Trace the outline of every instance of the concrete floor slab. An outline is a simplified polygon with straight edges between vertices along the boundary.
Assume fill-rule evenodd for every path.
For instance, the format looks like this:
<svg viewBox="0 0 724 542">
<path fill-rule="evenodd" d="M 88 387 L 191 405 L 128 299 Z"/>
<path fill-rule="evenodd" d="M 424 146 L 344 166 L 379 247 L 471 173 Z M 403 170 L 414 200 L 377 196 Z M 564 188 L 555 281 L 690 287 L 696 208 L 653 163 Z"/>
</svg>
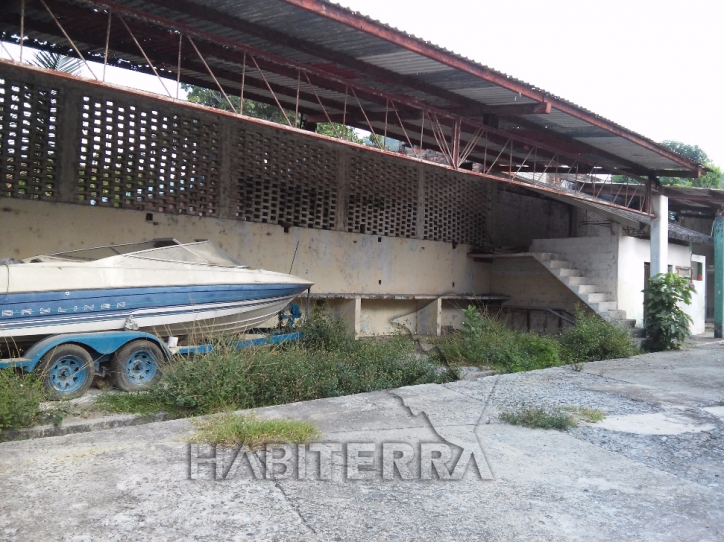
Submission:
<svg viewBox="0 0 724 542">
<path fill-rule="evenodd" d="M 188 419 L 27 441 L 0 443 L 0 538 L 10 540 L 361 540 L 723 540 L 724 531 L 724 420 L 717 415 L 712 386 L 697 390 L 697 381 L 718 377 L 719 351 L 711 350 L 691 361 L 691 352 L 599 362 L 579 373 L 563 368 L 459 382 L 442 386 L 428 385 L 258 409 L 260 416 L 312 420 L 321 428 L 323 442 L 343 445 L 371 443 L 372 479 L 350 479 L 343 454 L 333 454 L 329 479 L 321 479 L 320 455 L 307 452 L 307 478 L 254 479 L 250 468 L 241 467 L 225 478 L 220 475 L 234 456 L 217 451 L 220 466 L 202 463 L 190 477 L 189 456 L 195 453 L 184 440 L 193 430 Z M 496 415 L 521 404 L 591 406 L 619 418 L 660 414 L 700 430 L 665 436 L 625 433 L 597 424 L 563 432 L 536 430 L 500 424 Z M 458 480 L 422 479 L 420 468 L 421 445 L 448 443 L 454 452 L 451 465 L 476 445 L 483 456 L 478 470 L 474 453 L 463 476 Z M 409 445 L 415 452 L 410 479 L 384 477 L 384 445 Z M 634 396 L 633 389 L 646 389 L 647 400 Z M 198 453 L 212 453 L 202 446 Z"/>
</svg>

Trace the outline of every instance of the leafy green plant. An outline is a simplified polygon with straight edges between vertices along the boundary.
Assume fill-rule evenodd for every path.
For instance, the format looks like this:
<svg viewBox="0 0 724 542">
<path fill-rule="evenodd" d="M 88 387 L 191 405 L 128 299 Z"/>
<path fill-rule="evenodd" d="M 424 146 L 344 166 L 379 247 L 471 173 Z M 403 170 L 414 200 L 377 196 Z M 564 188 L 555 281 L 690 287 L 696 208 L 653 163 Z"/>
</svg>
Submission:
<svg viewBox="0 0 724 542">
<path fill-rule="evenodd" d="M 694 290 L 688 278 L 673 273 L 657 274 L 649 279 L 649 284 L 643 291 L 645 295 L 646 318 L 645 327 L 648 335 L 653 341 L 653 349 L 659 350 L 679 349 L 690 332 L 691 319 L 683 310 L 680 305 L 689 305 L 691 301 L 691 295 Z"/>
<path fill-rule="evenodd" d="M 0 370 L 0 432 L 7 428 L 17 428 L 31 425 L 37 418 L 39 414 L 39 405 L 44 397 L 42 383 L 32 375 L 20 373 L 8 368 Z"/>
<path fill-rule="evenodd" d="M 626 358 L 636 355 L 639 351 L 628 331 L 620 326 L 607 321 L 595 314 L 586 312 L 579 305 L 576 309 L 576 325 L 565 330 L 558 340 L 563 350 L 563 356 L 575 366 L 585 362 L 609 359 Z"/>
</svg>

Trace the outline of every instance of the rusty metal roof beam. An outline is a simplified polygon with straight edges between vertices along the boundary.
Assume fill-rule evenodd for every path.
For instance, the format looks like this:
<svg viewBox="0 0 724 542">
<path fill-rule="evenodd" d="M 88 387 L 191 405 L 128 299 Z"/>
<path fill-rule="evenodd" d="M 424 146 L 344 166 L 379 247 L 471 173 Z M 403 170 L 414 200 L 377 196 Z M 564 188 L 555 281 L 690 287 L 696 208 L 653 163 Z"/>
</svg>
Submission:
<svg viewBox="0 0 724 542">
<path fill-rule="evenodd" d="M 355 89 L 358 95 L 369 101 L 385 103 L 389 100 L 454 120 L 455 116 L 443 110 L 431 107 L 412 98 L 396 96 L 326 72 L 318 68 L 302 64 L 213 34 L 193 28 L 184 23 L 167 19 L 118 4 L 109 0 L 80 0 L 85 4 L 112 10 L 125 16 L 149 24 L 159 26 L 167 30 L 175 30 L 203 41 L 206 52 L 234 62 L 239 60 L 232 54 L 233 50 L 254 55 L 261 66 L 271 71 L 294 78 L 299 70 L 304 71 L 316 85 L 340 92 L 348 88 Z M 464 125 L 471 126 L 476 130 L 482 127 L 488 132 L 511 138 L 520 143 L 536 146 L 552 153 L 557 153 L 563 156 L 567 154 L 555 148 L 479 123 L 469 119 L 460 119 Z M 579 156 L 569 155 L 571 159 L 593 166 L 598 165 Z M 607 168 L 611 171 L 634 177 L 631 173 L 613 168 Z"/>
<path fill-rule="evenodd" d="M 200 19 L 248 34 L 255 37 L 264 39 L 271 43 L 280 44 L 354 70 L 385 83 L 392 83 L 422 92 L 445 100 L 452 104 L 460 104 L 468 99 L 458 94 L 423 82 L 417 79 L 394 72 L 357 59 L 352 56 L 341 53 L 239 18 L 186 0 L 146 0 L 152 3 L 183 14 L 191 15 Z"/>
<path fill-rule="evenodd" d="M 448 66 L 492 83 L 538 102 L 550 101 L 553 108 L 598 127 L 661 155 L 695 172 L 698 165 L 686 158 L 602 118 L 595 114 L 581 109 L 493 70 L 441 50 L 418 39 L 402 33 L 358 15 L 342 7 L 320 0 L 280 0 L 286 3 L 297 7 L 363 32 L 367 33 Z"/>
</svg>

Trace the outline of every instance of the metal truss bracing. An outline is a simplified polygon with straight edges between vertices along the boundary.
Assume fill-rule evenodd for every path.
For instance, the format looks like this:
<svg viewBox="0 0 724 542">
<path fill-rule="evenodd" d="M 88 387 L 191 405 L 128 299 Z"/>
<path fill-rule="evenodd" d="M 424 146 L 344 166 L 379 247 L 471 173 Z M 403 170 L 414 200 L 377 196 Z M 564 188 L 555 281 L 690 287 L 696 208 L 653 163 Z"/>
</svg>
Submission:
<svg viewBox="0 0 724 542">
<path fill-rule="evenodd" d="M 178 88 L 182 82 L 219 90 L 232 110 L 243 115 L 244 97 L 277 106 L 289 127 L 313 127 L 318 123 L 329 123 L 337 137 L 343 135 L 335 123 L 371 131 L 374 142 L 384 150 L 389 137 L 402 142 L 415 151 L 436 151 L 451 169 L 469 168 L 474 163 L 480 172 L 502 179 L 546 185 L 553 190 L 596 198 L 585 186 L 602 183 L 611 175 L 630 184 L 649 184 L 656 174 L 668 174 L 587 143 L 585 137 L 572 138 L 543 129 L 538 119 L 561 114 L 564 104 L 557 111 L 550 100 L 521 99 L 520 103 L 496 105 L 483 104 L 435 84 L 360 60 L 353 55 L 323 47 L 245 19 L 242 12 L 233 15 L 186 0 L 144 0 L 130 5 L 106 0 L 42 0 L 42 5 L 21 2 L 20 11 L 8 13 L 0 25 L 1 38 L 140 71 L 175 80 Z M 682 175 L 682 168 L 697 169 L 688 162 L 671 174 Z M 231 96 L 242 97 L 238 112 Z M 660 159 L 676 166 L 676 156 Z M 627 198 L 616 197 L 614 201 L 626 204 Z M 648 210 L 646 201 L 638 208 Z"/>
</svg>

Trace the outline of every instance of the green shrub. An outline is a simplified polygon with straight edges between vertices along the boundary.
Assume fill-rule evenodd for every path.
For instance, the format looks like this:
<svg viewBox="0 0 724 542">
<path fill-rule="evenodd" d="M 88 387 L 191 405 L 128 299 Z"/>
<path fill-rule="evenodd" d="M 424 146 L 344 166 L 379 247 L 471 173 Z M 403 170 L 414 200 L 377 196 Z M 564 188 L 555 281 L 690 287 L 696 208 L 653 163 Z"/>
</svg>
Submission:
<svg viewBox="0 0 724 542">
<path fill-rule="evenodd" d="M 637 354 L 638 350 L 628 330 L 605 320 L 595 314 L 585 312 L 582 308 L 578 307 L 576 313 L 576 326 L 567 329 L 560 337 L 559 341 L 563 349 L 563 356 L 573 363 L 577 363 L 609 359 L 627 358 Z"/>
<path fill-rule="evenodd" d="M 42 385 L 40 381 L 32 375 L 18 373 L 13 369 L 1 369 L 0 374 L 0 432 L 7 428 L 17 428 L 31 425 L 37 418 L 39 414 L 39 405 L 44 397 Z"/>
<path fill-rule="evenodd" d="M 511 330 L 501 321 L 486 312 L 482 312 L 472 306 L 463 310 L 464 318 L 462 331 L 440 342 L 439 348 L 445 361 L 452 365 L 460 365 L 489 366 L 501 372 L 520 372 L 557 366 L 563 363 L 559 353 L 559 346 L 554 338 L 533 333 L 522 333 Z"/>
<path fill-rule="evenodd" d="M 691 295 L 694 290 L 688 278 L 672 273 L 666 273 L 651 277 L 648 285 L 643 291 L 645 295 L 645 303 L 647 315 L 645 324 L 647 335 L 653 339 L 653 349 L 658 350 L 678 349 L 689 335 L 691 319 L 681 308 L 682 304 L 689 305 L 691 301 Z"/>
<path fill-rule="evenodd" d="M 340 321 L 326 314 L 317 314 L 313 321 L 303 324 L 305 332 L 312 330 L 304 340 L 275 346 L 237 350 L 232 346 L 239 338 L 230 337 L 217 341 L 209 354 L 182 358 L 170 365 L 159 384 L 143 394 L 135 394 L 131 400 L 127 394 L 107 394 L 100 399 L 102 405 L 112 411 L 147 413 L 162 410 L 181 415 L 198 415 L 232 410 L 245 409 L 366 392 L 416 384 L 451 381 L 452 373 L 438 370 L 425 359 L 416 359 L 413 343 L 401 335 L 384 340 L 354 340 Z"/>
</svg>

